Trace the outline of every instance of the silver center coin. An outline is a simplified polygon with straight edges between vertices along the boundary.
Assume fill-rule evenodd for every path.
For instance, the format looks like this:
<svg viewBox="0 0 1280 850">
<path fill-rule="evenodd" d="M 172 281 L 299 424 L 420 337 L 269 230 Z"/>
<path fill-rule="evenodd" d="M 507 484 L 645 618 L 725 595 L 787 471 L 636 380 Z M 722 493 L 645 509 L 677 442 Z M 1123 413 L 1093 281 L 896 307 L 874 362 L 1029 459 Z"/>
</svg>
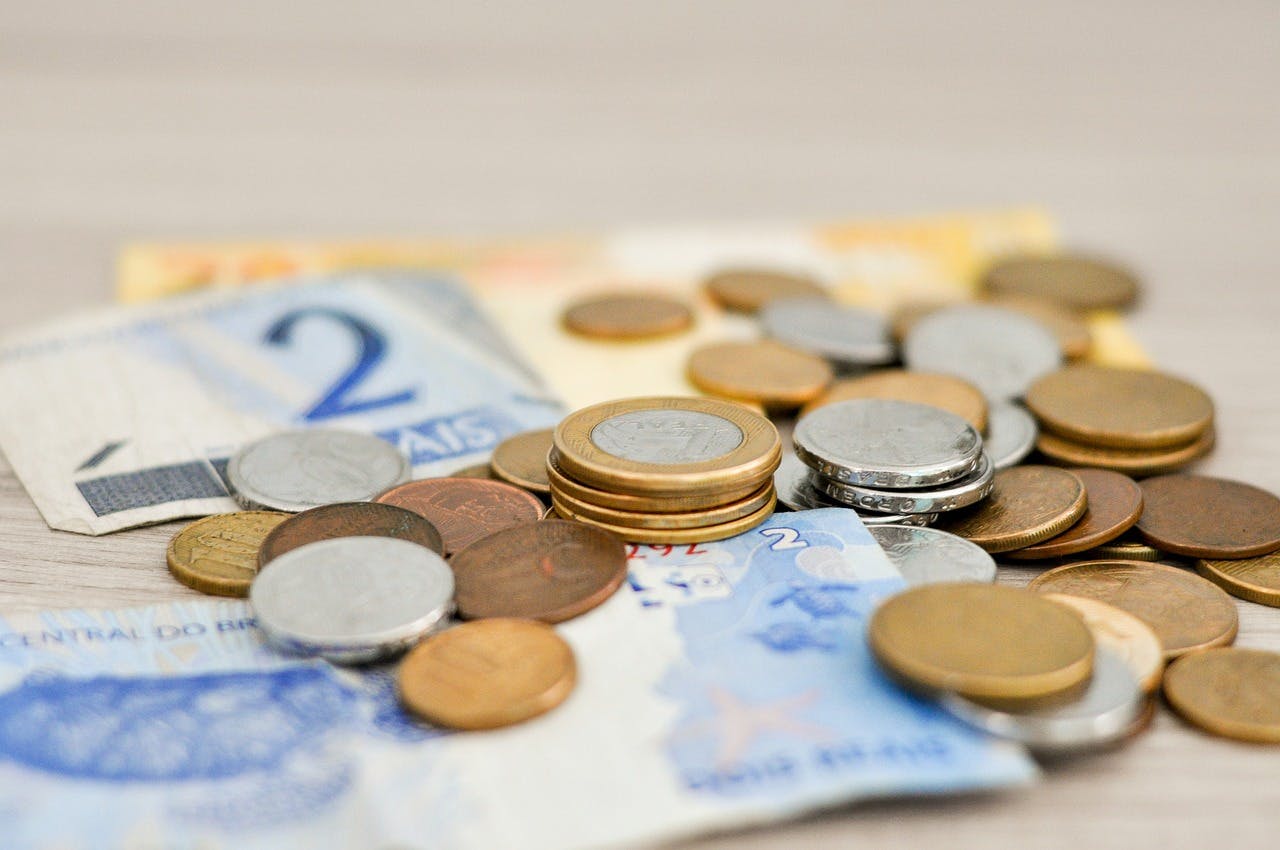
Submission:
<svg viewBox="0 0 1280 850">
<path fill-rule="evenodd" d="M 984 443 L 985 448 L 997 470 L 1008 468 L 1016 465 L 1028 456 L 1034 447 L 1038 434 L 1038 427 L 1033 416 L 1019 405 L 1012 403 L 997 403 L 990 406 L 989 411 L 987 433 Z"/>
<path fill-rule="evenodd" d="M 454 583 L 452 572 L 441 556 L 418 544 L 386 537 L 347 537 L 314 542 L 288 552 L 271 561 L 253 581 L 249 598 L 260 626 L 268 640 L 287 651 L 322 656 L 338 663 L 360 663 L 393 654 L 407 648 L 446 620 L 453 607 Z"/>
<path fill-rule="evenodd" d="M 871 311 L 834 304 L 826 299 L 804 298 L 784 298 L 770 301 L 760 310 L 759 319 L 769 336 L 794 348 L 823 357 L 842 365 L 852 366 L 885 364 L 896 359 L 896 349 L 890 337 L 887 322 L 879 315 Z"/>
<path fill-rule="evenodd" d="M 909 586 L 949 582 L 990 582 L 995 580 L 997 566 L 991 556 L 975 544 L 957 536 L 937 529 L 894 525 L 868 527 L 870 531 Z"/>
<path fill-rule="evenodd" d="M 597 448 L 614 456 L 635 462 L 663 465 L 689 464 L 713 460 L 729 453 L 741 445 L 745 437 L 740 428 L 732 422 L 719 416 L 699 411 L 664 409 L 632 411 L 611 417 L 599 423 L 591 430 L 590 439 Z"/>
</svg>

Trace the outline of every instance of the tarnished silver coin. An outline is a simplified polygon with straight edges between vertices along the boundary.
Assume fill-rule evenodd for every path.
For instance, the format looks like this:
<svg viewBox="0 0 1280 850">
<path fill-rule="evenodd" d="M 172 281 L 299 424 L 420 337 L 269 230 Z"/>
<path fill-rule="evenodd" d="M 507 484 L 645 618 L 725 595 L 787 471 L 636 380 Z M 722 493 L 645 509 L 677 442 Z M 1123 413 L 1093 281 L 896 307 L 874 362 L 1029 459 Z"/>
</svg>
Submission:
<svg viewBox="0 0 1280 850">
<path fill-rule="evenodd" d="M 948 711 L 978 728 L 999 736 L 1021 742 L 1036 752 L 1048 754 L 1066 754 L 1104 747 L 1128 736 L 1146 709 L 1146 700 L 1131 669 L 1115 652 L 1104 646 L 1097 646 L 1095 654 L 1092 677 L 1083 693 L 1074 700 L 1019 712 L 985 706 L 955 694 L 944 695 L 940 701 Z"/>
<path fill-rule="evenodd" d="M 930 405 L 888 399 L 854 399 L 825 405 L 800 418 L 792 434 L 796 455 L 807 465 L 830 480 L 868 487 L 891 489 L 911 489 L 945 484 L 962 478 L 976 469 L 983 450 L 982 438 L 974 427 L 960 417 Z"/>
<path fill-rule="evenodd" d="M 245 445 L 230 459 L 226 474 L 238 502 L 246 508 L 296 512 L 332 503 L 366 501 L 392 486 L 408 480 L 411 473 L 410 462 L 399 450 L 385 441 L 371 435 L 341 430 L 313 429 L 278 433 Z"/>
<path fill-rule="evenodd" d="M 1020 398 L 1037 378 L 1061 368 L 1062 360 L 1061 346 L 1051 331 L 1032 318 L 1005 308 L 975 305 L 961 305 L 941 309 L 921 319 L 911 328 L 903 344 L 903 360 L 910 369 L 956 375 L 975 385 L 992 401 Z"/>
<path fill-rule="evenodd" d="M 893 525 L 869 526 L 870 532 L 909 585 L 951 582 L 992 582 L 996 575 L 996 563 L 988 553 L 969 541 L 938 529 Z"/>
<path fill-rule="evenodd" d="M 396 538 L 359 536 L 325 540 L 307 544 L 277 557 L 255 577 L 249 596 L 259 627 L 270 642 L 290 652 L 321 656 L 338 663 L 360 663 L 401 652 L 444 623 L 453 609 L 454 575 L 441 556 L 418 544 Z"/>
<path fill-rule="evenodd" d="M 814 488 L 840 503 L 860 510 L 897 514 L 916 514 L 945 512 L 974 504 L 990 494 L 994 486 L 994 466 L 987 455 L 982 453 L 978 468 L 962 479 L 938 487 L 915 490 L 881 490 L 832 480 L 819 475 L 810 479 Z"/>
<path fill-rule="evenodd" d="M 937 514 L 900 515 L 860 511 L 836 501 L 815 489 L 810 482 L 812 471 L 793 454 L 787 453 L 783 457 L 780 467 L 775 473 L 774 480 L 779 503 L 794 511 L 836 507 L 854 511 L 865 526 L 890 525 L 908 525 L 922 527 L 927 526 L 937 520 Z"/>
<path fill-rule="evenodd" d="M 759 318 L 767 335 L 793 348 L 822 357 L 842 366 L 872 366 L 892 362 L 896 356 L 896 348 L 891 338 L 886 319 L 873 311 L 838 305 L 827 299 L 813 298 L 787 298 L 769 301 L 760 311 Z"/>
<path fill-rule="evenodd" d="M 700 463 L 721 457 L 741 445 L 745 437 L 741 429 L 734 423 L 717 415 L 700 411 L 679 409 L 647 409 L 622 413 L 604 420 L 590 431 L 590 440 L 595 446 L 611 455 L 639 463 L 674 464 Z"/>
<path fill-rule="evenodd" d="M 1034 447 L 1038 436 L 1038 427 L 1033 416 L 1019 405 L 1007 402 L 994 404 L 989 407 L 987 432 L 984 442 L 984 449 L 989 454 L 996 469 L 1000 470 L 1016 465 L 1028 456 Z"/>
</svg>

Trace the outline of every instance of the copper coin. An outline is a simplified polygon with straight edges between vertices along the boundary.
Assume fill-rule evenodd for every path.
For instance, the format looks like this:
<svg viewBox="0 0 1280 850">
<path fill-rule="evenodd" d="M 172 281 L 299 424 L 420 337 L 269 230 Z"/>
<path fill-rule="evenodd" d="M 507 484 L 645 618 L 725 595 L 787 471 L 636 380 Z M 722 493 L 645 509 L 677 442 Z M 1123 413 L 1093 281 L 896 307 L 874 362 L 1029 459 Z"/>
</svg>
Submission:
<svg viewBox="0 0 1280 850">
<path fill-rule="evenodd" d="M 754 314 L 768 301 L 778 298 L 807 297 L 828 297 L 827 290 L 816 280 L 810 277 L 776 270 L 743 268 L 721 270 L 708 277 L 704 285 L 709 296 L 724 309 Z"/>
<path fill-rule="evenodd" d="M 444 554 L 444 545 L 440 533 L 433 524 L 417 514 L 399 507 L 371 502 L 354 502 L 325 505 L 300 512 L 276 527 L 263 541 L 258 553 L 259 569 L 282 554 L 312 542 L 337 538 L 361 536 L 396 538 L 419 544 L 438 554 Z"/>
<path fill-rule="evenodd" d="M 1135 525 L 1141 515 L 1143 506 L 1142 490 L 1134 480 L 1122 474 L 1100 469 L 1076 468 L 1070 470 L 1084 482 L 1087 498 L 1087 507 L 1081 519 L 1064 532 L 1040 543 L 1007 553 L 1006 557 L 1019 560 L 1053 558 L 1079 553 L 1113 540 Z"/>
<path fill-rule="evenodd" d="M 1026 395 L 1026 405 L 1037 417 L 1045 430 L 1073 442 L 1091 446 L 1125 449 L 1153 449 L 1182 447 L 1194 441 L 1208 430 L 1213 420 L 1213 403 L 1205 391 L 1187 381 L 1155 371 L 1076 364 L 1046 375 L 1032 384 Z"/>
<path fill-rule="evenodd" d="M 1035 578 L 1027 587 L 1041 593 L 1060 593 L 1100 600 L 1132 614 L 1148 624 L 1160 638 L 1167 660 L 1195 650 L 1229 644 L 1234 640 L 1238 626 L 1237 608 L 1231 598 L 1214 584 L 1186 570 L 1161 564 L 1118 560 L 1081 562 L 1052 569 Z"/>
<path fill-rule="evenodd" d="M 546 713 L 564 701 L 574 689 L 577 672 L 572 648 L 549 626 L 535 621 L 514 619 L 488 619 L 455 626 L 424 641 L 404 658 L 397 673 L 397 689 L 402 703 L 410 712 L 438 725 L 465 730 L 493 729 L 512 725 Z"/>
<path fill-rule="evenodd" d="M 586 612 L 605 601 L 622 583 L 627 573 L 625 545 L 618 537 L 601 529 L 574 522 L 550 519 L 514 526 L 485 537 L 455 555 L 450 563 L 455 575 L 457 611 L 462 618 L 517 617 L 558 623 Z"/>
<path fill-rule="evenodd" d="M 574 302 L 565 311 L 562 317 L 563 326 L 572 333 L 589 338 L 617 340 L 645 339 L 677 333 L 691 327 L 694 319 L 692 310 L 683 302 L 670 297 L 637 293 L 615 293 L 594 296 Z"/>
<path fill-rule="evenodd" d="M 491 465 L 487 463 L 477 464 L 462 468 L 450 473 L 449 477 L 456 478 L 468 478 L 486 480 L 499 480 L 494 474 Z"/>
<path fill-rule="evenodd" d="M 1223 648 L 1190 655 L 1172 664 L 1165 675 L 1164 694 L 1169 703 L 1184 719 L 1213 734 L 1244 741 L 1266 743 L 1280 743 L 1280 653 L 1245 648 Z"/>
<path fill-rule="evenodd" d="M 969 422 L 981 433 L 985 431 L 988 417 L 988 404 L 982 393 L 972 384 L 960 378 L 942 374 L 891 369 L 878 371 L 856 377 L 838 380 L 819 396 L 804 407 L 802 414 L 807 414 L 823 406 L 836 402 L 854 399 L 887 399 L 929 404 L 957 415 Z"/>
<path fill-rule="evenodd" d="M 494 451 L 491 462 L 492 472 L 500 479 L 536 493 L 547 494 L 551 491 L 546 470 L 547 455 L 552 447 L 553 429 L 543 429 L 521 433 L 508 438 L 499 444 Z"/>
<path fill-rule="evenodd" d="M 444 554 L 450 556 L 483 537 L 516 524 L 535 521 L 541 518 L 545 509 L 541 501 L 531 493 L 503 482 L 461 478 L 439 478 L 414 481 L 393 488 L 376 497 L 376 502 L 392 505 L 409 510 L 425 518 L 438 529 L 443 540 Z"/>
<path fill-rule="evenodd" d="M 1137 279 L 1129 270 L 1105 260 L 1086 256 L 1065 254 L 1054 256 L 1022 256 L 1010 257 L 996 263 L 987 271 L 983 281 L 984 288 L 993 293 L 1010 293 L 1044 298 L 1078 310 L 1086 310 L 1127 307 L 1135 301 L 1139 287 Z"/>
<path fill-rule="evenodd" d="M 1145 502 L 1143 515 L 1136 527 L 1145 542 L 1165 552 L 1192 557 L 1214 559 L 1250 558 L 1280 549 L 1280 499 L 1271 493 L 1244 483 L 1206 476 L 1166 475 L 1141 481 Z"/>
<path fill-rule="evenodd" d="M 1080 444 L 1042 431 L 1036 441 L 1036 450 L 1052 461 L 1070 466 L 1084 466 L 1102 468 L 1139 477 L 1176 471 L 1209 453 L 1216 443 L 1215 429 L 1211 428 L 1193 442 L 1181 447 L 1140 450 L 1096 447 Z"/>
<path fill-rule="evenodd" d="M 702 391 L 712 395 L 757 402 L 771 408 L 797 407 L 819 395 L 832 380 L 833 370 L 829 363 L 822 358 L 792 349 L 773 341 L 716 343 L 699 348 L 690 355 L 687 367 L 688 379 Z"/>
<path fill-rule="evenodd" d="M 1021 549 L 1059 534 L 1079 520 L 1087 506 L 1085 484 L 1074 473 L 1056 467 L 1025 465 L 995 472 L 994 488 L 987 498 L 973 507 L 940 520 L 938 528 L 969 540 L 992 554 Z"/>
<path fill-rule="evenodd" d="M 263 541 L 274 528 L 294 515 L 275 511 L 243 511 L 211 516 L 195 521 L 178 532 L 171 540 L 166 555 L 168 567 L 176 579 L 187 586 L 207 594 L 245 598 L 258 570 L 258 553 Z"/>
<path fill-rule="evenodd" d="M 1280 551 L 1252 558 L 1232 560 L 1201 559 L 1195 564 L 1199 573 L 1221 587 L 1233 596 L 1267 606 L 1280 607 Z"/>
</svg>

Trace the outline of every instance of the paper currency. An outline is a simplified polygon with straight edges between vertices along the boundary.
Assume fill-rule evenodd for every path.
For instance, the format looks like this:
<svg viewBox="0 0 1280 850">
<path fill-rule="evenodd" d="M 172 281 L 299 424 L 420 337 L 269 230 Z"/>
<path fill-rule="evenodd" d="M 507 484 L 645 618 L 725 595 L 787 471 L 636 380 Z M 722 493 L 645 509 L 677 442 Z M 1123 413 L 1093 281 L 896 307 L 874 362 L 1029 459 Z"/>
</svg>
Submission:
<svg viewBox="0 0 1280 850">
<path fill-rule="evenodd" d="M 882 679 L 866 648 L 863 628 L 873 606 L 904 584 L 851 511 L 825 509 L 776 516 L 752 532 L 713 544 L 632 547 L 628 585 L 601 607 L 558 628 L 578 656 L 579 687 L 557 711 L 517 726 L 487 733 L 448 733 L 410 721 L 397 704 L 388 669 L 347 670 L 279 655 L 264 645 L 245 603 L 225 601 L 169 604 L 114 612 L 56 611 L 0 619 L 0 819 L 6 848 L 163 848 L 167 850 L 279 848 L 580 848 L 626 846 L 789 817 L 815 808 L 867 797 L 991 788 L 1028 781 L 1036 772 L 1021 750 L 986 738 Z"/>
<path fill-rule="evenodd" d="M 281 428 L 319 426 L 375 433 L 403 450 L 418 477 L 443 474 L 486 457 L 496 444 L 513 433 L 554 424 L 564 412 L 471 301 L 466 289 L 447 279 L 397 274 L 349 273 L 293 285 L 199 294 L 59 321 L 0 341 L 0 388 L 12 413 L 0 419 L 0 445 L 50 527 L 93 534 L 180 517 L 235 510 L 225 479 L 226 459 L 244 442 Z"/>
</svg>

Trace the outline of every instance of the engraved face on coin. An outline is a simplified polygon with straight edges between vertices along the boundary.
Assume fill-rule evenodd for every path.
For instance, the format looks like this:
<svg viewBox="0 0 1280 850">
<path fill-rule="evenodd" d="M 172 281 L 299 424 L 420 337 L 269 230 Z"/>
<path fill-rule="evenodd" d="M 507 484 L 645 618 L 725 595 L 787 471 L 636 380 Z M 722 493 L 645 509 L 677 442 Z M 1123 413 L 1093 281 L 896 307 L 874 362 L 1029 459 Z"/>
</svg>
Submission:
<svg viewBox="0 0 1280 850">
<path fill-rule="evenodd" d="M 1248 558 L 1280 550 L 1280 498 L 1262 489 L 1240 482 L 1206 476 L 1166 475 L 1141 481 L 1145 507 L 1136 528 L 1144 541 L 1165 552 L 1199 558 Z"/>
<path fill-rule="evenodd" d="M 696 349 L 688 359 L 687 372 L 689 380 L 702 391 L 712 395 L 761 404 L 767 408 L 795 408 L 817 397 L 831 381 L 834 373 L 825 359 L 767 340 L 756 342 L 727 342 L 710 344 Z"/>
<path fill-rule="evenodd" d="M 817 280 L 806 275 L 779 270 L 739 268 L 718 271 L 707 278 L 704 285 L 709 296 L 724 309 L 754 314 L 773 299 L 798 297 L 821 298 L 827 297 L 827 291 Z"/>
<path fill-rule="evenodd" d="M 1137 298 L 1138 281 L 1130 271 L 1106 260 L 1080 255 L 1063 254 L 1054 256 L 1012 256 L 998 262 L 987 271 L 983 281 L 986 289 L 992 293 L 1027 295 L 1054 301 L 1077 310 L 1089 310 L 1127 307 Z"/>
<path fill-rule="evenodd" d="M 909 585 L 917 585 L 947 582 L 993 582 L 996 575 L 996 564 L 989 554 L 970 542 L 937 529 L 891 525 L 868 527 L 871 534 Z"/>
<path fill-rule="evenodd" d="M 817 398 L 803 408 L 802 415 L 806 415 L 823 406 L 841 401 L 869 398 L 887 399 L 931 405 L 963 418 L 979 432 L 986 431 L 988 424 L 988 407 L 986 399 L 976 387 L 962 379 L 951 375 L 891 369 L 875 371 L 865 375 L 837 380 Z"/>
<path fill-rule="evenodd" d="M 187 526 L 175 535 L 168 546 L 166 557 L 169 569 L 177 580 L 192 588 L 208 594 L 236 597 L 247 596 L 251 584 L 257 573 L 259 547 L 273 529 L 291 516 L 285 512 L 246 511 L 207 517 Z"/>
<path fill-rule="evenodd" d="M 792 348 L 822 357 L 841 365 L 854 366 L 878 365 L 890 362 L 896 357 L 896 348 L 889 336 L 887 324 L 882 316 L 868 310 L 834 304 L 828 298 L 789 298 L 772 300 L 761 309 L 759 318 L 768 336 Z"/>
<path fill-rule="evenodd" d="M 426 547 L 439 554 L 443 554 L 444 548 L 441 535 L 434 525 L 415 513 L 397 507 L 369 502 L 328 504 L 298 513 L 276 527 L 264 540 L 258 554 L 258 563 L 260 567 L 287 552 L 316 541 L 353 536 L 387 537 L 406 540 Z"/>
<path fill-rule="evenodd" d="M 1065 531 L 1039 543 L 1008 553 L 1008 557 L 1019 560 L 1031 559 L 1056 558 L 1079 553 L 1114 540 L 1136 523 L 1143 510 L 1142 490 L 1134 480 L 1119 473 L 1098 469 L 1077 468 L 1069 470 L 1084 482 L 1087 498 L 1087 507 L 1081 518 Z"/>
<path fill-rule="evenodd" d="M 1105 647 L 1127 664 L 1142 690 L 1149 694 L 1159 686 L 1164 665 L 1163 648 L 1157 635 L 1145 622 L 1130 613 L 1095 599 L 1054 593 L 1046 594 L 1046 598 L 1070 608 L 1083 618 L 1099 647 Z"/>
<path fill-rule="evenodd" d="M 693 312 L 685 303 L 670 297 L 643 293 L 613 293 L 589 297 L 575 302 L 566 309 L 562 318 L 563 325 L 570 332 L 583 337 L 614 340 L 632 340 L 653 338 L 680 332 L 693 326 Z"/>
<path fill-rule="evenodd" d="M 715 414 L 694 410 L 662 409 L 629 411 L 608 418 L 596 425 L 590 432 L 591 442 L 601 450 L 613 456 L 641 463 L 658 464 L 678 464 L 701 463 L 723 457 L 743 443 L 743 431 L 731 421 Z"/>
<path fill-rule="evenodd" d="M 987 500 L 968 511 L 948 517 L 942 523 L 943 529 L 973 542 L 988 552 L 997 553 L 1023 548 L 1061 533 L 1078 521 L 1086 509 L 1087 499 L 1084 484 L 1074 473 L 1054 467 L 1029 465 L 1015 467 L 995 473 L 994 487 Z"/>
<path fill-rule="evenodd" d="M 546 458 L 552 446 L 553 429 L 542 429 L 518 434 L 506 439 L 495 448 L 491 461 L 491 468 L 497 478 L 535 493 L 545 494 L 551 492 L 546 470 Z"/>
<path fill-rule="evenodd" d="M 1213 734 L 1244 741 L 1280 744 L 1280 653 L 1245 648 L 1222 648 L 1188 655 L 1171 664 L 1165 676 L 1164 693 L 1171 706 L 1186 720 Z"/>
<path fill-rule="evenodd" d="M 1227 560 L 1201 559 L 1196 564 L 1198 572 L 1234 596 L 1260 604 L 1280 608 L 1280 551 L 1252 558 Z"/>
<path fill-rule="evenodd" d="M 231 459 L 227 468 L 227 476 L 239 502 L 247 507 L 261 507 L 288 512 L 296 512 L 326 504 L 367 500 L 391 486 L 408 479 L 411 469 L 408 459 L 389 443 L 367 434 L 336 430 L 314 429 L 274 434 L 244 446 Z"/>
<path fill-rule="evenodd" d="M 984 450 L 990 455 L 997 470 L 1009 468 L 1016 465 L 1026 458 L 1035 447 L 1038 434 L 1038 428 L 1034 419 L 1027 411 L 1017 404 L 1004 402 L 990 406 L 987 432 L 984 442 Z"/>
<path fill-rule="evenodd" d="M 378 496 L 376 502 L 405 509 L 423 517 L 438 529 L 443 540 L 443 553 L 450 556 L 483 537 L 514 525 L 539 520 L 545 511 L 542 502 L 529 492 L 503 482 L 456 478 L 424 479 L 400 485 Z"/>
</svg>

